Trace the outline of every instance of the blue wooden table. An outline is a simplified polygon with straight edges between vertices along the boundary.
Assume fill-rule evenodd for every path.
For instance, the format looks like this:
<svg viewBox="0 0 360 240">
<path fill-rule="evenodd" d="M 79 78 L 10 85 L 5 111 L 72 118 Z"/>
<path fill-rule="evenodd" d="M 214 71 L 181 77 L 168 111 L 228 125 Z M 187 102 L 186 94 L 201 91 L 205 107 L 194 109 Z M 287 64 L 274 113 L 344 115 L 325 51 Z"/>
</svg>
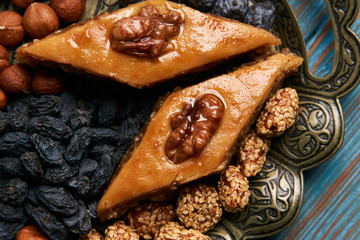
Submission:
<svg viewBox="0 0 360 240">
<path fill-rule="evenodd" d="M 304 195 L 302 207 L 298 216 L 294 222 L 287 228 L 279 233 L 267 238 L 272 240 L 279 239 L 317 239 L 360 239 L 360 124 L 360 84 L 351 93 L 341 98 L 340 101 L 343 111 L 343 115 L 345 120 L 345 134 L 343 144 L 337 153 L 326 162 L 319 166 L 304 172 Z M 324 1 L 298 0 L 289 0 L 297 17 L 305 39 L 309 60 L 309 68 L 314 75 L 320 76 L 324 76 L 329 73 L 332 67 L 334 52 L 334 38 L 329 14 Z M 358 36 L 360 36 L 360 14 L 358 14 L 355 23 L 351 26 Z"/>
</svg>

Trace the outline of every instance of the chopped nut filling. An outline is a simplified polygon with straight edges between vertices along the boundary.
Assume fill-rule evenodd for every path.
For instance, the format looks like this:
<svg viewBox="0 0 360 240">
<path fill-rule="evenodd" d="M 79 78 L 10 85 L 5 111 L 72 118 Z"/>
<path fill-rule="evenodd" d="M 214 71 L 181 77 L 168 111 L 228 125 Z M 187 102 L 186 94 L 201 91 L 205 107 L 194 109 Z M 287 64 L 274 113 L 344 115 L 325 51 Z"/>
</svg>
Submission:
<svg viewBox="0 0 360 240">
<path fill-rule="evenodd" d="M 169 159 L 175 163 L 180 163 L 193 156 L 200 153 L 206 146 L 210 140 L 218 126 L 224 111 L 224 105 L 221 99 L 212 94 L 206 94 L 194 103 L 193 107 L 191 103 L 187 103 L 183 108 L 182 111 L 171 116 L 171 126 L 173 130 L 166 143 L 166 153 Z"/>
<path fill-rule="evenodd" d="M 269 150 L 270 144 L 270 139 L 263 138 L 259 136 L 252 130 L 244 139 L 240 147 L 238 162 L 241 171 L 244 176 L 249 177 L 254 176 L 261 170 L 264 163 L 266 159 L 266 155 Z"/>
<path fill-rule="evenodd" d="M 105 240 L 138 240 L 141 238 L 140 237 L 130 226 L 124 225 L 126 224 L 122 221 L 117 221 L 112 225 L 108 226 L 108 227 L 105 231 Z"/>
<path fill-rule="evenodd" d="M 147 204 L 141 205 L 130 210 L 127 216 L 129 220 L 130 226 L 134 228 L 139 235 L 145 239 L 153 239 L 156 234 L 163 225 L 174 220 L 176 216 L 172 206 L 169 204 L 152 202 L 148 202 Z"/>
<path fill-rule="evenodd" d="M 170 222 L 163 226 L 158 233 L 155 238 L 155 240 L 210 240 L 210 237 L 207 236 L 203 234 L 199 231 L 192 229 L 187 229 L 175 222 Z"/>
<path fill-rule="evenodd" d="M 205 184 L 196 183 L 185 187 L 181 190 L 178 198 L 177 203 L 176 213 L 178 217 L 180 222 L 187 228 L 192 228 L 201 232 L 205 232 L 209 230 L 215 226 L 221 219 L 222 215 L 222 210 L 218 194 L 214 187 L 203 185 Z"/>
<path fill-rule="evenodd" d="M 250 194 L 249 187 L 249 183 L 246 177 L 242 175 L 238 167 L 233 166 L 229 165 L 225 171 L 220 177 L 220 180 L 218 184 L 219 193 L 220 201 L 222 205 L 227 212 L 238 212 L 245 208 L 249 201 Z"/>
<path fill-rule="evenodd" d="M 298 113 L 299 109 L 299 99 L 297 93 L 295 89 L 287 88 L 283 88 L 285 89 L 280 89 L 266 102 L 266 106 L 262 111 L 259 118 L 257 120 L 256 128 L 258 134 L 267 137 L 274 137 L 278 136 L 282 134 L 295 123 L 295 119 Z"/>
<path fill-rule="evenodd" d="M 168 39 L 173 36 L 177 35 L 180 31 L 180 26 L 184 23 L 184 19 L 179 12 L 173 10 L 169 10 L 164 14 L 160 14 L 158 10 L 155 6 L 150 5 L 142 8 L 138 14 L 133 16 L 123 18 L 116 22 L 113 28 L 111 36 L 111 46 L 115 51 L 122 52 L 133 55 L 152 58 L 157 56 L 164 52 L 168 46 Z"/>
</svg>

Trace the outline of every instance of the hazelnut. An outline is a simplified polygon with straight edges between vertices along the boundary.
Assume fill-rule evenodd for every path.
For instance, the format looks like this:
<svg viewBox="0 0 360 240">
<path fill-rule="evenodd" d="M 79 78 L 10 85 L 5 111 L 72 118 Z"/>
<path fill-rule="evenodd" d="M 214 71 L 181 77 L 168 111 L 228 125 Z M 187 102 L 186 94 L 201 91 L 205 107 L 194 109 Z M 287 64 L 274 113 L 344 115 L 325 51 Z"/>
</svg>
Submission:
<svg viewBox="0 0 360 240">
<path fill-rule="evenodd" d="M 48 69 L 39 68 L 35 73 L 33 77 L 32 84 L 32 90 L 34 93 L 41 94 L 59 94 L 63 92 L 65 88 L 65 85 L 63 80 L 59 74 L 56 74 Z"/>
<path fill-rule="evenodd" d="M 35 1 L 36 0 L 11 0 L 13 4 L 17 6 L 17 7 L 24 8 L 28 7 L 31 3 Z"/>
<path fill-rule="evenodd" d="M 37 226 L 36 226 L 29 225 L 24 227 L 17 233 L 16 240 L 47 240 L 49 239 L 42 234 Z"/>
<path fill-rule="evenodd" d="M 36 38 L 42 38 L 57 30 L 59 27 L 59 20 L 55 11 L 49 6 L 47 4 L 34 2 L 26 10 L 24 14 L 23 21 L 23 26 L 25 30 L 31 37 Z"/>
<path fill-rule="evenodd" d="M 22 93 L 20 92 L 29 93 L 30 91 L 31 80 L 31 76 L 30 74 L 25 67 L 21 64 L 14 64 L 9 67 L 5 68 L 0 75 L 0 86 L 6 91 L 10 93 Z"/>
<path fill-rule="evenodd" d="M 0 88 L 0 110 L 6 107 L 6 106 L 8 102 L 7 96 L 6 95 L 4 91 Z"/>
<path fill-rule="evenodd" d="M 85 0 L 50 0 L 50 3 L 53 8 L 56 12 L 60 18 L 69 23 L 79 21 L 83 15 L 85 8 Z"/>
<path fill-rule="evenodd" d="M 17 13 L 13 11 L 2 11 L 4 12 L 0 12 L 0 44 L 3 45 L 7 47 L 11 47 L 15 46 L 20 43 L 23 39 L 25 35 L 25 32 L 22 25 L 22 20 L 23 20 L 22 16 Z"/>
<path fill-rule="evenodd" d="M 0 46 L 0 72 L 1 74 L 2 70 L 9 66 L 9 54 L 6 48 L 1 45 Z"/>
</svg>

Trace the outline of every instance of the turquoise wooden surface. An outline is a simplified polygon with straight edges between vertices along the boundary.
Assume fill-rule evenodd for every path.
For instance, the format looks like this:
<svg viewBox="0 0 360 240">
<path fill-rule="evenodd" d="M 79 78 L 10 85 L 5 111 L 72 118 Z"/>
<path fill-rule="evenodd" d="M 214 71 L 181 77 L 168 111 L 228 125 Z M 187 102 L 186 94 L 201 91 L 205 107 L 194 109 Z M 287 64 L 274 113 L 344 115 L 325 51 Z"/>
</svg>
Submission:
<svg viewBox="0 0 360 240">
<path fill-rule="evenodd" d="M 304 194 L 302 207 L 298 216 L 294 222 L 287 228 L 279 233 L 267 238 L 268 240 L 287 239 L 360 239 L 360 124 L 360 84 L 350 93 L 339 100 L 341 104 L 345 121 L 345 134 L 342 146 L 336 154 L 326 162 L 319 166 L 304 172 Z M 332 61 L 334 54 L 334 39 L 329 15 L 324 1 L 298 0 L 289 0 L 297 17 L 305 39 L 309 60 L 309 68 L 314 75 L 320 76 L 324 76 L 330 72 L 332 65 Z M 360 14 L 358 14 L 355 23 L 351 26 L 358 36 L 360 36 Z"/>
</svg>

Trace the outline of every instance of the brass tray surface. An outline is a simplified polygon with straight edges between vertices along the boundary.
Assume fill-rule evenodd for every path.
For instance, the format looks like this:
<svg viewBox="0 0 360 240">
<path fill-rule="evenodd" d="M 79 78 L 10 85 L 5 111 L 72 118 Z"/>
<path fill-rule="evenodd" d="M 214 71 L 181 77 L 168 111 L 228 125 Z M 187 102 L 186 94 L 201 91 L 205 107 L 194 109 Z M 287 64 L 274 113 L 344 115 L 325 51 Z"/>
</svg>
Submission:
<svg viewBox="0 0 360 240">
<path fill-rule="evenodd" d="M 251 239 L 269 236 L 286 228 L 296 217 L 301 207 L 303 192 L 303 171 L 313 167 L 329 159 L 341 146 L 344 134 L 344 123 L 339 98 L 350 92 L 360 82 L 360 41 L 349 27 L 356 17 L 358 9 L 358 0 L 339 1 L 333 0 L 326 0 L 331 19 L 335 40 L 334 63 L 330 74 L 324 77 L 315 77 L 310 73 L 307 58 L 306 49 L 302 34 L 293 11 L 286 0 L 273 0 L 277 11 L 277 15 L 272 32 L 284 42 L 280 48 L 286 47 L 305 59 L 300 71 L 286 80 L 286 85 L 296 89 L 300 98 L 300 110 L 296 124 L 282 136 L 272 140 L 271 150 L 268 155 L 262 171 L 255 177 L 249 179 L 251 195 L 249 205 L 240 213 L 235 214 L 225 213 L 221 222 L 212 230 L 208 233 L 212 239 Z M 118 9 L 120 0 L 88 0 L 82 21 L 102 13 Z M 0 11 L 9 10 L 19 11 L 8 1 L 1 1 L 0 6 Z"/>
</svg>

